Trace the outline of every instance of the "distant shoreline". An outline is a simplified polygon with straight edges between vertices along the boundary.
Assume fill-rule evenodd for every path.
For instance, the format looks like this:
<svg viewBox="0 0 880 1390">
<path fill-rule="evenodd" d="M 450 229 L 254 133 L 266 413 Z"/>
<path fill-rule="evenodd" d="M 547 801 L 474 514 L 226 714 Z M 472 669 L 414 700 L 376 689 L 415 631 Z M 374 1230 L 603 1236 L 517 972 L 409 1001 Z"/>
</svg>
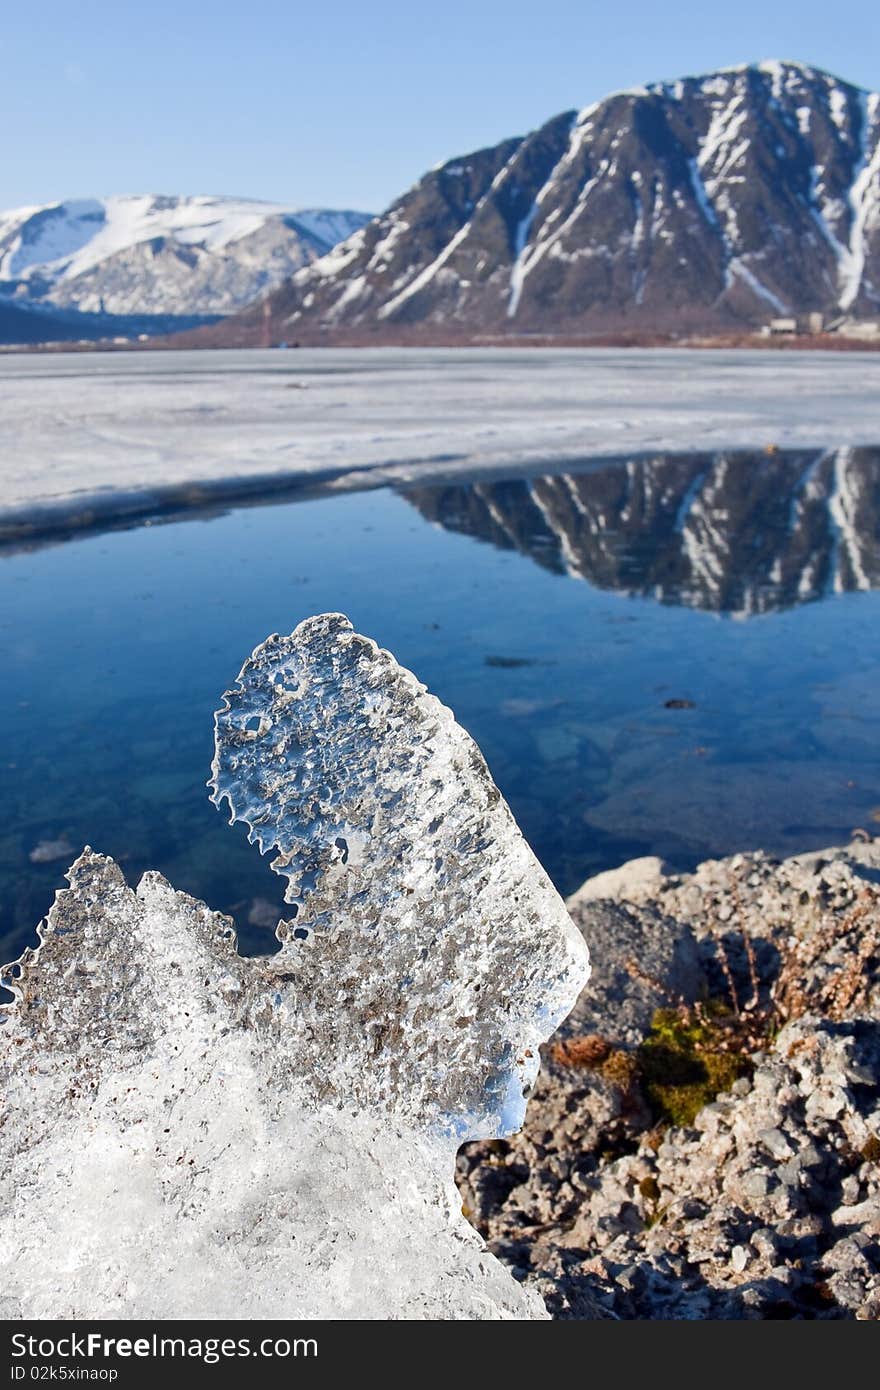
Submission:
<svg viewBox="0 0 880 1390">
<path fill-rule="evenodd" d="M 640 333 L 503 335 L 407 334 L 391 333 L 387 336 L 377 334 L 335 333 L 322 336 L 310 335 L 292 343 L 262 343 L 247 337 L 235 342 L 205 341 L 205 330 L 186 330 L 171 336 L 157 336 L 146 341 L 106 339 L 41 343 L 0 344 L 0 355 L 108 352 L 156 352 L 197 351 L 206 353 L 229 350 L 276 351 L 394 348 L 433 350 L 437 348 L 546 349 L 618 349 L 761 350 L 773 352 L 793 352 L 880 353 L 880 338 L 845 337 L 835 334 L 764 335 L 751 333 L 683 336 Z"/>
</svg>

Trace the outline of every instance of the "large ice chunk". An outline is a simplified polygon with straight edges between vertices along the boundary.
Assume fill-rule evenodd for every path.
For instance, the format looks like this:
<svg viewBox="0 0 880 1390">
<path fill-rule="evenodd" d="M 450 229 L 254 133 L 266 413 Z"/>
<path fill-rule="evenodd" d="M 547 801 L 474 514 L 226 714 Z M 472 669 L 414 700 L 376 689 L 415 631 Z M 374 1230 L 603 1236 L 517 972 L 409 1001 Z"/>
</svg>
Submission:
<svg viewBox="0 0 880 1390">
<path fill-rule="evenodd" d="M 15 999 L 0 1010 L 0 1179 L 13 1198 L 0 1249 L 0 1314 L 9 1317 L 532 1317 L 544 1311 L 488 1253 L 462 1216 L 451 1175 L 460 1139 L 509 1132 L 521 1119 L 542 1041 L 573 1003 L 587 975 L 586 951 L 561 902 L 523 840 L 474 743 L 423 685 L 337 615 L 325 615 L 257 648 L 218 713 L 213 788 L 287 877 L 291 915 L 275 957 L 246 961 L 238 953 L 232 923 L 148 873 L 133 892 L 113 862 L 86 850 L 39 931 L 41 945 L 2 974 Z"/>
<path fill-rule="evenodd" d="M 585 946 L 554 889 L 523 839 L 475 744 L 444 706 L 388 653 L 354 631 L 342 615 L 326 615 L 304 622 L 289 638 L 270 637 L 245 664 L 216 721 L 213 799 L 228 802 L 233 819 L 244 821 L 263 852 L 278 850 L 272 867 L 289 879 L 286 897 L 295 915 L 280 931 L 284 947 L 270 967 L 281 980 L 274 1021 L 287 1051 L 301 1038 L 308 1052 L 296 1057 L 296 1069 L 322 1094 L 387 1110 L 413 1124 L 447 1128 L 460 1139 L 511 1131 L 522 1123 L 525 1097 L 538 1069 L 538 1046 L 570 1009 L 585 978 Z"/>
</svg>

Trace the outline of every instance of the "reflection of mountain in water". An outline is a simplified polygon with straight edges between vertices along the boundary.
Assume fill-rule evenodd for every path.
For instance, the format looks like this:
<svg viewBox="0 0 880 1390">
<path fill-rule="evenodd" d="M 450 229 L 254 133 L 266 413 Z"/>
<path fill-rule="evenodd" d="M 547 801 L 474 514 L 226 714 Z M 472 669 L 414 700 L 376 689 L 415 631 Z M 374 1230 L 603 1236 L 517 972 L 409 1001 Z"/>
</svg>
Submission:
<svg viewBox="0 0 880 1390">
<path fill-rule="evenodd" d="M 850 448 L 833 451 L 735 452 L 662 456 L 610 463 L 590 471 L 532 479 L 407 489 L 405 495 L 427 519 L 449 529 L 526 553 L 543 566 L 602 587 L 669 603 L 746 616 L 785 608 L 833 593 L 880 588 L 880 448 Z"/>
</svg>

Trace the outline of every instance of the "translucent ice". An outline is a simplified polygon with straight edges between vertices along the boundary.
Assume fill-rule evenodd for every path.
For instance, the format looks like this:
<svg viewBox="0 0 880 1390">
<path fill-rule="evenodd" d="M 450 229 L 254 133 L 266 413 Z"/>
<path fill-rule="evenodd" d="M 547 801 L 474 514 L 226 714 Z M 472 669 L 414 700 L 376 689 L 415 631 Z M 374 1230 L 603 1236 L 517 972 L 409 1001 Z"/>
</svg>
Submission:
<svg viewBox="0 0 880 1390">
<path fill-rule="evenodd" d="M 461 1138 L 504 1134 L 520 1122 L 543 1040 L 572 1005 L 588 974 L 585 947 L 548 880 L 529 852 L 474 743 L 414 677 L 337 615 L 325 615 L 257 648 L 218 714 L 212 788 L 287 877 L 291 911 L 277 956 L 241 959 L 231 922 L 148 873 L 133 892 L 113 862 L 86 850 L 40 929 L 41 944 L 3 974 L 15 1000 L 0 1011 L 0 1081 L 6 1094 L 0 1121 L 0 1177 L 12 1200 L 0 1251 L 0 1314 L 9 1317 L 238 1317 L 514 1318 L 543 1316 L 543 1308 L 487 1251 L 461 1214 L 451 1173 Z"/>
</svg>

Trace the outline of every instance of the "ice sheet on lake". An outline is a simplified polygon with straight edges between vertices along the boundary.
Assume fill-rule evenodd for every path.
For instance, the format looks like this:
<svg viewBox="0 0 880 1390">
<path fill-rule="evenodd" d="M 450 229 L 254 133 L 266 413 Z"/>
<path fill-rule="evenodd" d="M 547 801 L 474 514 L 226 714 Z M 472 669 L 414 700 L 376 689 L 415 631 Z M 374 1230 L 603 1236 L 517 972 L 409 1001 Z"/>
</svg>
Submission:
<svg viewBox="0 0 880 1390">
<path fill-rule="evenodd" d="M 324 615 L 256 649 L 218 714 L 213 786 L 287 877 L 291 914 L 278 955 L 253 961 L 238 956 L 232 922 L 148 873 L 133 892 L 113 861 L 86 850 L 40 931 L 41 944 L 4 975 L 15 996 L 0 1028 L 0 1076 L 7 1101 L 0 1120 L 0 1176 L 11 1201 L 0 1252 L 0 1314 L 9 1317 L 534 1317 L 544 1310 L 488 1253 L 461 1214 L 452 1178 L 455 1149 L 464 1136 L 502 1134 L 520 1122 L 542 1041 L 573 1003 L 588 974 L 584 944 L 513 821 L 473 742 L 417 680 L 337 615 Z"/>
<path fill-rule="evenodd" d="M 822 447 L 877 444 L 876 394 L 880 357 L 867 353 L 650 350 L 392 349 L 20 355 L 0 359 L 0 540 L 20 531 L 143 513 L 160 507 L 203 505 L 310 479 L 333 477 L 339 489 L 539 468 L 545 472 L 595 456 L 633 456 L 639 452 L 777 446 Z"/>
</svg>

